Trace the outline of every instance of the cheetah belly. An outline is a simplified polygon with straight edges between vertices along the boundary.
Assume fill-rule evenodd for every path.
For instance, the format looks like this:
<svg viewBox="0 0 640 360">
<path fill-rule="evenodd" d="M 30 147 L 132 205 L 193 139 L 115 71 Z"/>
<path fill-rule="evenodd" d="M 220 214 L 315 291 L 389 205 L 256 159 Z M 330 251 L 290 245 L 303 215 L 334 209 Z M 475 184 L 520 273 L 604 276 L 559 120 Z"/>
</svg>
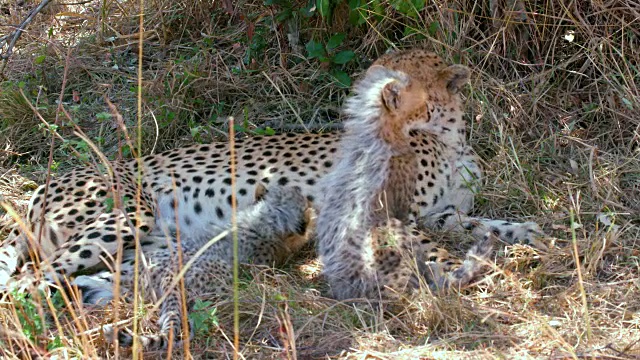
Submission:
<svg viewBox="0 0 640 360">
<path fill-rule="evenodd" d="M 228 227 L 231 220 L 232 208 L 231 186 L 227 184 L 228 174 L 224 173 L 196 183 L 190 182 L 172 191 L 166 180 L 164 190 L 155 189 L 155 196 L 157 203 L 157 222 L 153 233 L 160 234 L 167 234 L 176 233 L 179 229 L 181 240 L 193 243 L 205 243 Z M 255 187 L 258 182 L 286 184 L 300 187 L 307 198 L 314 199 L 318 197 L 315 178 L 315 174 L 302 166 L 298 172 L 306 171 L 311 175 L 306 178 L 302 178 L 295 174 L 274 167 L 266 168 L 256 174 L 253 170 L 247 170 L 240 161 L 238 168 L 236 184 L 236 196 L 237 212 L 246 209 L 254 202 Z"/>
</svg>

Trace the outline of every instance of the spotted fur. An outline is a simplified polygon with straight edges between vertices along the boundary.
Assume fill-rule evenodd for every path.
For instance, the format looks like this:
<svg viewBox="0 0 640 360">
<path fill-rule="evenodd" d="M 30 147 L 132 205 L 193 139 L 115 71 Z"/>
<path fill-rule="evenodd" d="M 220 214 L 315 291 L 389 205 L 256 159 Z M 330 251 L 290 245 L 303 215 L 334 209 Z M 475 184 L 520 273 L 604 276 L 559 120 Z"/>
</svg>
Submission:
<svg viewBox="0 0 640 360">
<path fill-rule="evenodd" d="M 20 276 L 31 277 L 35 268 L 45 271 L 45 279 L 51 282 L 62 275 L 70 276 L 82 271 L 96 271 L 106 266 L 114 267 L 113 260 L 119 248 L 124 250 L 126 259 L 134 247 L 135 234 L 139 232 L 143 253 L 168 247 L 164 234 L 179 227 L 184 238 L 198 238 L 213 225 L 223 226 L 231 219 L 231 186 L 230 151 L 228 142 L 188 146 L 136 159 L 111 162 L 107 171 L 89 166 L 72 170 L 37 189 L 31 199 L 25 222 L 26 230 L 16 226 L 0 247 L 0 288 Z M 535 240 L 543 234 L 536 224 L 468 217 L 482 173 L 476 157 L 467 142 L 461 102 L 457 92 L 467 81 L 469 70 L 462 66 L 448 66 L 437 55 L 417 49 L 384 55 L 374 63 L 391 70 L 402 71 L 417 82 L 428 85 L 426 103 L 409 133 L 409 145 L 415 154 L 418 170 L 414 196 L 412 202 L 420 226 L 458 231 L 471 231 L 481 239 L 488 230 L 494 231 L 503 241 L 540 244 Z M 341 131 L 317 134 L 288 134 L 240 139 L 235 143 L 237 171 L 236 177 L 238 209 L 242 210 L 251 204 L 253 191 L 259 182 L 299 186 L 306 197 L 314 202 L 316 208 L 322 206 L 318 200 L 322 192 L 317 185 L 321 178 L 335 167 Z M 40 265 L 27 264 L 35 253 L 41 261 Z M 138 175 L 142 176 L 138 200 Z"/>
</svg>

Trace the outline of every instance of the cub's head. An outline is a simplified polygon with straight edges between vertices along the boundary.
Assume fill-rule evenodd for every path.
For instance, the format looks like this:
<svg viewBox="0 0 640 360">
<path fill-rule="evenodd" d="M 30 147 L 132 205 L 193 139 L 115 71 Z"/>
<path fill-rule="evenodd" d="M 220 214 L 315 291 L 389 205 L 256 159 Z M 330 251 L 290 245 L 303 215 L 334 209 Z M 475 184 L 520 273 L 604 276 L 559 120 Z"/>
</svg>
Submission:
<svg viewBox="0 0 640 360">
<path fill-rule="evenodd" d="M 440 134 L 455 133 L 464 134 L 465 125 L 462 119 L 462 102 L 460 98 L 460 92 L 469 81 L 470 71 L 465 65 L 448 65 L 439 57 L 433 53 L 420 49 L 411 49 L 385 54 L 375 61 L 370 70 L 380 67 L 403 73 L 410 77 L 415 86 L 419 86 L 423 89 L 425 98 L 424 106 L 421 114 L 413 114 L 418 117 L 412 120 L 414 127 L 433 131 Z"/>
<path fill-rule="evenodd" d="M 427 95 L 422 84 L 414 80 L 407 74 L 401 71 L 392 70 L 380 65 L 374 65 L 369 68 L 365 74 L 355 85 L 353 89 L 354 94 L 346 101 L 345 112 L 351 120 L 345 126 L 363 130 L 367 126 L 373 126 L 378 129 L 391 128 L 395 131 L 404 128 L 426 111 L 426 103 Z"/>
<path fill-rule="evenodd" d="M 381 116 L 389 122 L 393 122 L 399 125 L 404 125 L 414 120 L 418 115 L 426 110 L 427 93 L 421 83 L 417 81 L 404 72 L 392 70 L 379 65 L 373 65 L 366 72 L 365 79 L 379 79 L 384 84 L 377 96 L 380 103 Z"/>
<path fill-rule="evenodd" d="M 449 98 L 457 96 L 461 90 L 469 81 L 470 71 L 466 66 L 460 65 L 448 65 L 439 57 L 435 54 L 421 49 L 413 49 L 389 53 L 382 56 L 375 61 L 370 67 L 381 66 L 391 70 L 400 71 L 408 75 L 413 79 L 423 85 L 428 95 L 430 101 L 447 101 Z"/>
</svg>

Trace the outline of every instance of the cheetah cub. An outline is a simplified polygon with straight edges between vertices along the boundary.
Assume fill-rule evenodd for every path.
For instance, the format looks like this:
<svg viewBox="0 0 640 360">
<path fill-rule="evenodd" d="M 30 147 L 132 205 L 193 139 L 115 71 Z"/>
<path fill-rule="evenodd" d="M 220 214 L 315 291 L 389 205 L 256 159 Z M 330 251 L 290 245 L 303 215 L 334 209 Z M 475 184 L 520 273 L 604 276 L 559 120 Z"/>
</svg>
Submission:
<svg viewBox="0 0 640 360">
<path fill-rule="evenodd" d="M 347 100 L 345 107 L 345 132 L 339 144 L 339 161 L 331 172 L 321 182 L 326 194 L 321 203 L 317 220 L 318 252 L 324 268 L 322 272 L 331 288 L 332 295 L 337 299 L 368 298 L 390 298 L 419 285 L 414 269 L 418 269 L 430 286 L 441 287 L 468 282 L 479 269 L 475 256 L 482 258 L 487 257 L 492 247 L 492 236 L 488 234 L 470 250 L 468 258 L 459 269 L 451 273 L 444 273 L 434 264 L 426 266 L 424 254 L 434 249 L 429 240 L 421 240 L 406 226 L 412 218 L 411 206 L 418 172 L 416 155 L 409 142 L 408 131 L 427 110 L 427 95 L 424 85 L 403 73 L 374 64 L 354 87 L 354 95 Z"/>
<path fill-rule="evenodd" d="M 298 186 L 287 186 L 273 185 L 267 189 L 260 184 L 256 189 L 255 204 L 238 213 L 237 219 L 238 257 L 239 263 L 272 266 L 282 265 L 289 257 L 301 249 L 308 241 L 314 227 L 315 214 L 310 204 Z M 175 251 L 158 250 L 148 255 L 148 265 L 141 273 L 141 286 L 145 294 L 156 294 L 157 298 L 162 298 L 158 323 L 160 329 L 159 334 L 140 336 L 141 344 L 145 350 L 167 349 L 170 339 L 177 339 L 174 334 L 180 334 L 182 314 L 181 296 L 175 275 L 179 273 Z M 230 232 L 197 257 L 194 256 L 199 249 L 197 242 L 187 242 L 183 247 L 183 265 L 193 261 L 184 275 L 184 281 L 189 308 L 197 297 L 211 294 L 221 297 L 230 296 L 232 287 L 233 236 Z M 76 284 L 83 292 L 83 302 L 88 303 L 98 303 L 98 297 L 109 299 L 114 296 L 111 292 L 113 279 L 112 273 L 104 273 L 99 276 L 84 276 L 76 278 Z M 133 263 L 125 262 L 121 274 L 121 283 L 125 290 L 133 289 Z M 118 331 L 118 339 L 121 346 L 129 346 L 133 345 L 133 336 L 128 330 Z M 104 329 L 108 339 L 112 339 L 113 328 L 106 325 Z M 222 233 L 226 229 L 216 227 L 210 238 Z"/>
</svg>

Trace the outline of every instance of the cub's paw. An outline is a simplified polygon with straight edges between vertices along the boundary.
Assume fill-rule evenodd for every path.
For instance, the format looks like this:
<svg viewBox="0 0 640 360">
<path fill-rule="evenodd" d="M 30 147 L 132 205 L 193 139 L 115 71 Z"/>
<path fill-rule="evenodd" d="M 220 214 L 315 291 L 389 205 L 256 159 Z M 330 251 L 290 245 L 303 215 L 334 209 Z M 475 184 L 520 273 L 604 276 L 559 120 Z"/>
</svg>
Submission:
<svg viewBox="0 0 640 360">
<path fill-rule="evenodd" d="M 102 330 L 105 341 L 109 344 L 118 344 L 118 346 L 127 347 L 131 347 L 133 344 L 133 333 L 125 328 L 118 328 L 113 324 L 107 324 L 102 326 Z"/>
</svg>

